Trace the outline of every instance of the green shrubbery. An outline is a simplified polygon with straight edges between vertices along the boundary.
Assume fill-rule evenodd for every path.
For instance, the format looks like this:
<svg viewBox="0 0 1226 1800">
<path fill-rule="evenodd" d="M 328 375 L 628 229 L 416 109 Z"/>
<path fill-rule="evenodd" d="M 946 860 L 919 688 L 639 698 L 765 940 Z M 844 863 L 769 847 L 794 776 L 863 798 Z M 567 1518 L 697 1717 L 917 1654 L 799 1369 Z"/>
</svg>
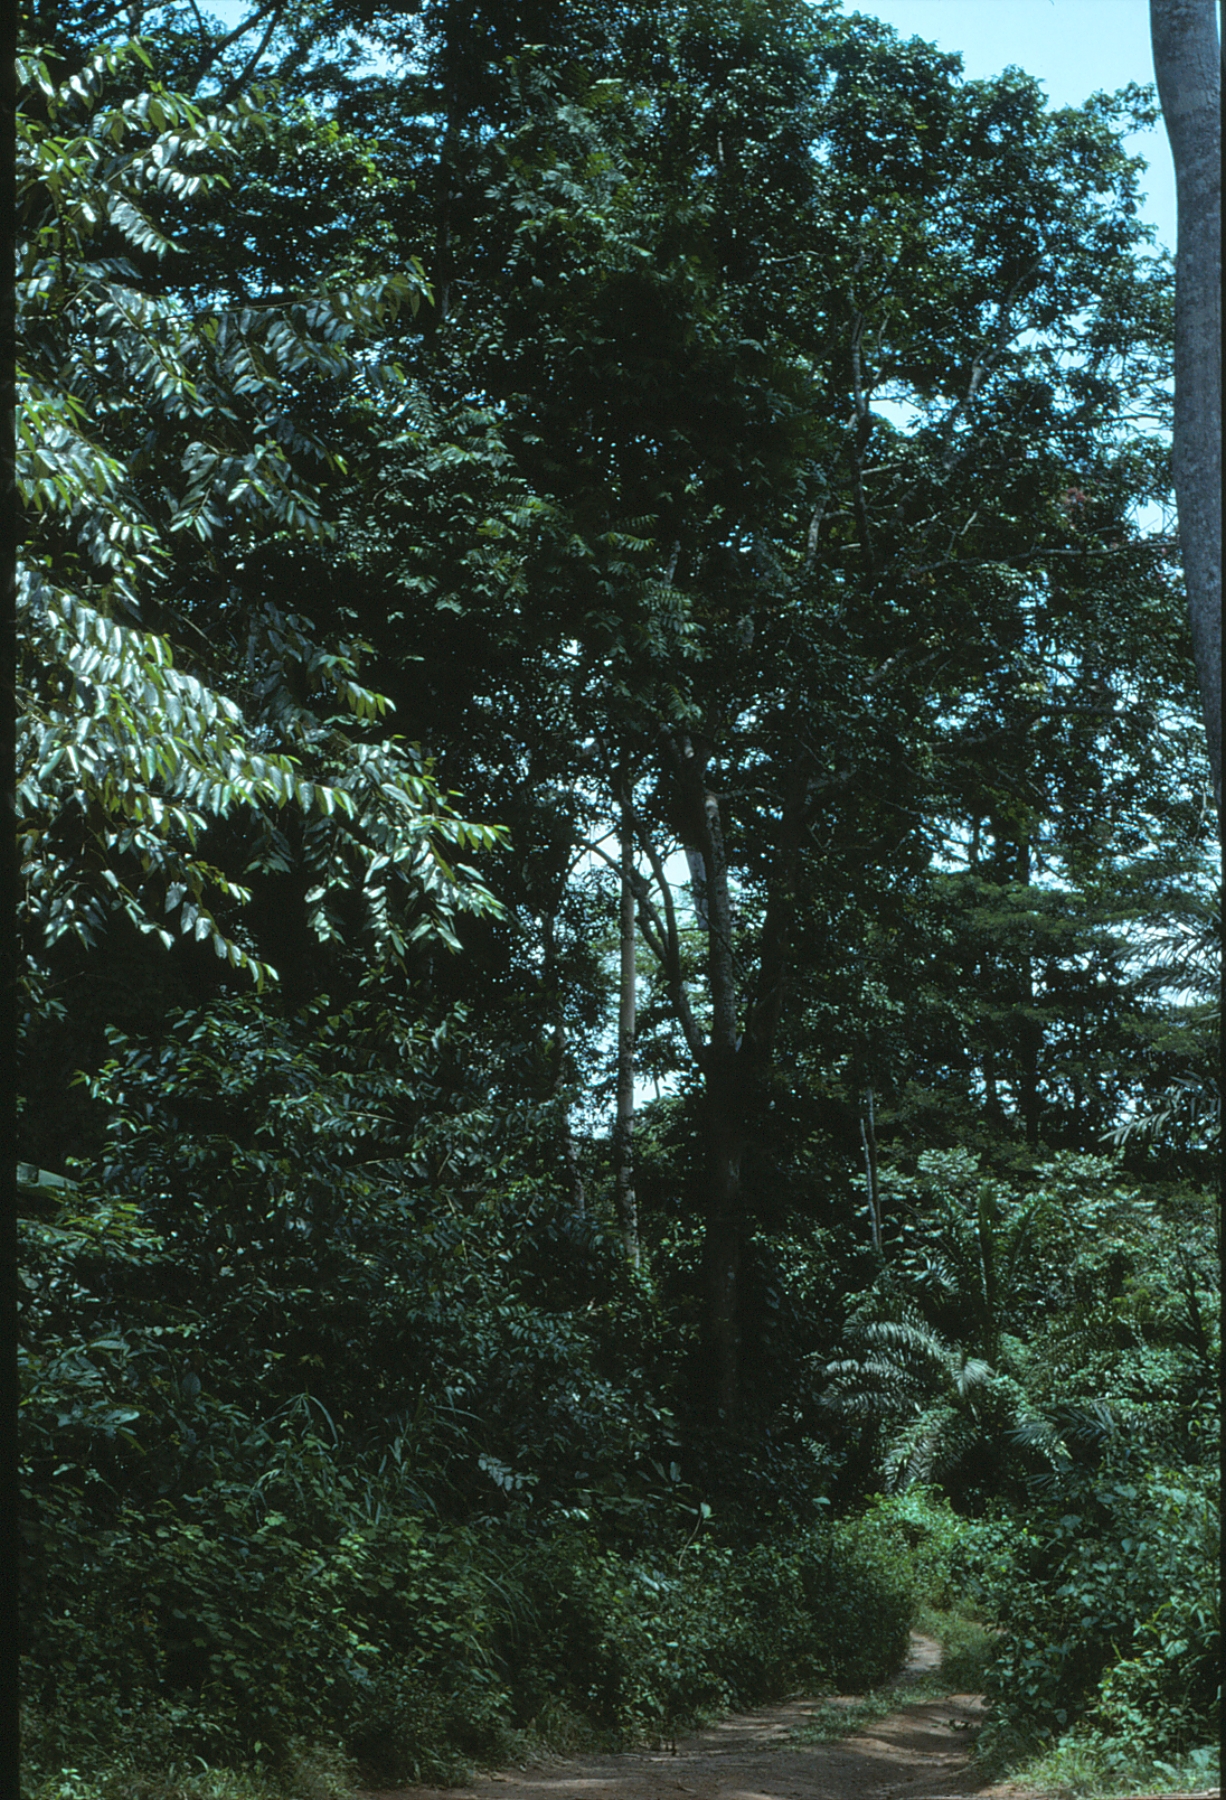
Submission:
<svg viewBox="0 0 1226 1800">
<path fill-rule="evenodd" d="M 998 1522 L 991 1520 L 970 1520 L 959 1514 L 940 1490 L 917 1486 L 873 1498 L 849 1530 L 880 1547 L 879 1553 L 889 1555 L 897 1568 L 904 1569 L 920 1603 L 938 1611 L 973 1611 L 985 1604 L 994 1575 L 1002 1566 L 1005 1559 Z"/>
<path fill-rule="evenodd" d="M 240 1007 L 220 1014 L 148 1070 L 130 1055 L 110 1078 L 121 1125 L 104 1171 L 24 1223 L 27 1753 L 32 1782 L 66 1767 L 287 1764 L 305 1742 L 395 1776 L 442 1778 L 526 1746 L 661 1740 L 698 1717 L 800 1688 L 865 1692 L 898 1669 L 917 1610 L 944 1643 L 948 1679 L 977 1687 L 988 1641 L 966 1618 L 992 1620 L 990 1767 L 1060 1748 L 1099 1769 L 1124 1756 L 1134 1770 L 1191 1754 L 1212 1735 L 1216 1713 L 1216 1622 L 1206 1374 L 1213 1345 L 1196 1338 L 1196 1293 L 1163 1286 L 1161 1220 L 1148 1212 L 1130 1238 L 1116 1225 L 1115 1296 L 1100 1294 L 1097 1236 L 1052 1267 L 1073 1301 L 1009 1351 L 1034 1395 L 1022 1427 L 999 1444 L 1018 1459 L 1009 1494 L 969 1520 L 936 1487 L 854 1495 L 846 1517 L 826 1518 L 810 1476 L 810 1526 L 781 1526 L 800 1466 L 755 1475 L 774 1522 L 763 1531 L 741 1487 L 711 1508 L 682 1480 L 649 1297 L 593 1222 L 578 1223 L 527 1178 L 487 1162 L 455 1206 L 419 1228 L 421 1180 L 408 1154 L 382 1188 L 353 1173 L 344 1223 L 317 1234 L 326 1170 L 308 1123 L 287 1110 L 272 1117 L 231 1051 L 251 1036 Z M 354 1053 L 308 1018 L 261 1050 L 318 1094 L 332 1081 L 368 1098 Z M 203 1137 L 191 1113 L 228 1057 L 231 1136 Z M 1071 1397 L 1056 1407 L 1037 1400 L 1057 1369 Z M 305 1281 L 320 1256 L 329 1282 Z"/>
<path fill-rule="evenodd" d="M 441 1248 L 405 1238 L 371 1282 L 361 1229 L 332 1251 L 332 1291 L 308 1294 L 314 1343 L 348 1332 L 351 1358 L 307 1371 L 316 1392 L 290 1391 L 286 1366 L 307 1301 L 287 1286 L 273 1313 L 270 1258 L 237 1253 L 263 1225 L 246 1163 L 218 1160 L 205 1198 L 186 1157 L 177 1173 L 159 1162 L 163 1232 L 152 1231 L 137 1210 L 83 1184 L 54 1214 L 25 1222 L 26 1750 L 32 1780 L 72 1765 L 282 1762 L 301 1741 L 336 1745 L 367 1767 L 398 1776 L 447 1776 L 468 1759 L 497 1758 L 526 1733 L 553 1740 L 661 1738 L 706 1713 L 810 1685 L 869 1686 L 900 1664 L 919 1591 L 900 1507 L 768 1539 L 701 1504 L 646 1453 L 669 1424 L 624 1365 L 620 1386 L 607 1375 L 616 1320 L 582 1344 L 571 1311 L 551 1307 L 534 1260 L 566 1251 L 544 1213 L 511 1259 L 509 1221 L 480 1216 Z M 401 1349 L 404 1369 L 429 1354 L 442 1372 L 466 1362 L 467 1408 L 420 1390 L 415 1411 L 385 1413 L 377 1381 L 396 1306 L 414 1317 L 426 1344 Z M 483 1261 L 498 1263 L 504 1286 L 491 1302 L 459 1310 Z M 595 1236 L 576 1255 L 577 1285 L 600 1283 L 604 1251 Z M 221 1336 L 236 1317 L 258 1321 L 261 1334 Z M 949 1511 L 932 1508 L 931 1536 L 950 1535 Z M 180 1291 L 183 1256 L 194 1264 L 191 1300 Z M 513 1430 L 533 1449 L 512 1467 Z M 557 1357 L 564 1354 L 568 1385 L 554 1396 Z"/>
<path fill-rule="evenodd" d="M 694 1541 L 665 1563 L 612 1551 L 576 1521 L 533 1532 L 525 1520 L 459 1529 L 402 1517 L 363 1525 L 337 1517 L 329 1533 L 307 1518 L 270 1512 L 254 1529 L 214 1494 L 207 1526 L 164 1511 L 152 1522 L 127 1516 L 99 1538 L 88 1564 L 72 1559 L 73 1598 L 34 1635 L 27 1748 L 34 1771 L 89 1750 L 103 1762 L 135 1748 L 167 1763 L 197 1755 L 218 1762 L 286 1756 L 302 1737 L 337 1743 L 366 1767 L 397 1777 L 445 1777 L 466 1759 L 498 1756 L 524 1731 L 548 1739 L 559 1719 L 603 1742 L 660 1739 L 711 1712 L 813 1685 L 865 1686 L 893 1672 L 904 1656 L 915 1593 L 891 1547 L 856 1526 L 815 1527 L 793 1542 L 750 1547 Z M 50 1541 L 48 1580 L 69 1588 Z"/>
<path fill-rule="evenodd" d="M 1166 1470 L 1130 1458 L 1116 1447 L 1098 1467 L 1071 1468 L 1050 1484 L 1045 1505 L 1030 1519 L 1014 1523 L 1014 1564 L 996 1587 L 995 1607 L 1005 1633 L 987 1678 L 993 1716 L 982 1745 L 985 1761 L 999 1767 L 1071 1734 L 1084 1746 L 1109 1746 L 1118 1760 L 1177 1756 L 1216 1739 L 1220 1706 L 1218 1579 L 1219 1524 L 1215 1473 L 1203 1468 Z"/>
</svg>

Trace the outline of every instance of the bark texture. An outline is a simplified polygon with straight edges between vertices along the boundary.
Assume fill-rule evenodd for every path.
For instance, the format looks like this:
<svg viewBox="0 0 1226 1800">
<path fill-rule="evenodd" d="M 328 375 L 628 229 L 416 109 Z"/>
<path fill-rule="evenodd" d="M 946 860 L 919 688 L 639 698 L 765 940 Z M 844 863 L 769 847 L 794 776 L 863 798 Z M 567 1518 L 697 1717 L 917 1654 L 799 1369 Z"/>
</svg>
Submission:
<svg viewBox="0 0 1226 1800">
<path fill-rule="evenodd" d="M 878 1173 L 877 1143 L 875 1129 L 875 1098 L 874 1089 L 870 1081 L 867 1087 L 865 1108 L 860 1117 L 860 1130 L 866 1165 L 866 1185 L 871 1232 L 874 1249 L 878 1256 L 883 1255 L 882 1222 Z"/>
<path fill-rule="evenodd" d="M 1220 832 L 1221 826 L 1221 243 L 1221 55 L 1215 0 L 1151 0 L 1150 15 L 1155 74 L 1176 173 L 1178 220 L 1176 261 L 1175 396 L 1173 463 L 1180 538 L 1198 677 L 1206 725 Z"/>
<path fill-rule="evenodd" d="M 552 1092 L 560 1111 L 560 1134 L 567 1186 L 573 1211 L 581 1218 L 586 1214 L 585 1191 L 570 1122 L 570 1108 L 567 1094 L 568 1078 L 567 1034 L 561 989 L 557 971 L 556 928 L 556 912 L 545 917 L 543 936 L 544 962 L 543 979 L 552 999 L 552 1054 L 554 1069 Z"/>
</svg>

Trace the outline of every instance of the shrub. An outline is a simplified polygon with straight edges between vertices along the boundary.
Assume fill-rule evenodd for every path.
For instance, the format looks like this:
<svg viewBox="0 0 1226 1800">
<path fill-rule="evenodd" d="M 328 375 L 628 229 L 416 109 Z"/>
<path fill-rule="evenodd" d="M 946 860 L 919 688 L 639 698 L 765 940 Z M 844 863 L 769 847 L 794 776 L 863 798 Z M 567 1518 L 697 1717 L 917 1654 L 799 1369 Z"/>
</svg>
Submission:
<svg viewBox="0 0 1226 1800">
<path fill-rule="evenodd" d="M 794 1539 L 745 1547 L 700 1540 L 652 1561 L 613 1553 L 573 1526 L 530 1548 L 518 1579 L 535 1598 L 532 1615 L 517 1643 L 516 1705 L 526 1724 L 551 1695 L 617 1737 L 662 1737 L 721 1708 L 748 1705 L 805 1685 L 870 1683 L 891 1673 L 904 1659 L 915 1597 L 900 1568 L 869 1535 L 843 1525 L 816 1527 Z"/>
<path fill-rule="evenodd" d="M 1177 1754 L 1215 1737 L 1219 1710 L 1218 1519 L 1216 1495 L 1207 1469 L 1172 1471 L 1130 1464 L 1125 1448 L 1113 1447 L 1099 1468 L 1073 1467 L 1052 1480 L 1038 1520 L 1018 1529 L 1014 1571 L 997 1586 L 997 1610 L 1006 1635 L 986 1679 L 993 1714 L 980 1742 L 987 1764 L 997 1766 L 1053 1743 L 1076 1726 L 1108 1736 L 1124 1751 L 1153 1757 Z"/>
<path fill-rule="evenodd" d="M 879 1496 L 871 1502 L 854 1529 L 860 1541 L 877 1543 L 896 1569 L 898 1578 L 909 1583 L 918 1603 L 944 1612 L 958 1608 L 973 1611 L 985 1603 L 992 1569 L 1002 1566 L 1001 1529 L 998 1521 L 966 1518 L 957 1513 L 941 1491 L 916 1485 L 897 1493 Z"/>
</svg>

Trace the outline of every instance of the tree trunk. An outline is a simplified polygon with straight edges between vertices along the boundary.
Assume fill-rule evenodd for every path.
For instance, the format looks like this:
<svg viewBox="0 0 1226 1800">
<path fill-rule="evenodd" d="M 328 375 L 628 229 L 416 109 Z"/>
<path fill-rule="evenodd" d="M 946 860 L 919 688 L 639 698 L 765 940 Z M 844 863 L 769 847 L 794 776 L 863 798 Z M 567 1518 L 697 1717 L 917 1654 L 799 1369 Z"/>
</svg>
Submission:
<svg viewBox="0 0 1226 1800">
<path fill-rule="evenodd" d="M 1150 22 L 1156 82 L 1175 167 L 1178 216 L 1176 267 L 1175 375 L 1173 465 L 1180 538 L 1198 679 L 1202 698 L 1220 829 L 1221 825 L 1221 276 L 1220 51 L 1215 0 L 1150 0 Z"/>
<path fill-rule="evenodd" d="M 687 737 L 678 747 L 678 768 L 687 845 L 698 850 L 703 863 L 705 912 L 702 921 L 707 931 L 711 1027 L 705 1058 L 706 1217 L 702 1269 L 703 1291 L 703 1328 L 709 1407 L 724 1427 L 735 1427 L 741 1412 L 740 1305 L 741 1240 L 743 1232 L 741 1174 L 745 1137 L 745 1082 L 748 1075 L 737 1034 L 738 987 L 733 942 L 733 917 L 719 800 L 706 781 L 706 760 Z"/>
<path fill-rule="evenodd" d="M 707 1204 L 702 1262 L 704 1359 L 707 1411 L 725 1429 L 738 1425 L 741 1412 L 741 1330 L 740 1326 L 742 1218 L 741 1172 L 745 1138 L 736 1091 L 736 1066 L 725 1058 L 721 1067 L 709 1070 L 705 1091 L 707 1172 Z"/>
<path fill-rule="evenodd" d="M 1021 1001 L 1018 1011 L 1017 1041 L 1018 1101 L 1027 1144 L 1037 1145 L 1040 1133 L 1040 1080 L 1044 1035 L 1042 1023 L 1036 1019 L 1034 961 L 1029 949 L 1024 947 L 1020 956 L 1019 978 Z M 1032 879 L 1031 842 L 1024 835 L 1015 844 L 1015 880 L 1023 893 L 1028 893 Z"/>
<path fill-rule="evenodd" d="M 882 1224 L 878 1175 L 877 1144 L 875 1132 L 875 1098 L 873 1085 L 870 1081 L 867 1086 L 866 1106 L 860 1117 L 860 1131 L 865 1154 L 867 1191 L 870 1225 L 874 1249 L 879 1256 L 883 1255 Z"/>
<path fill-rule="evenodd" d="M 583 1218 L 586 1214 L 585 1193 L 569 1117 L 569 1100 L 567 1094 L 567 1035 L 561 986 L 558 976 L 556 950 L 556 915 L 551 912 L 545 916 L 543 934 L 543 978 L 551 1003 L 553 1077 L 552 1092 L 558 1106 L 562 1153 L 571 1205 L 576 1215 Z"/>
<path fill-rule="evenodd" d="M 562 1107 L 561 1130 L 563 1157 L 571 1203 L 576 1216 L 582 1218 L 586 1216 L 585 1192 L 569 1116 L 569 1103 L 564 1099 L 565 1024 L 559 1019 L 556 1028 L 556 1039 L 558 1060 L 554 1092 L 559 1096 Z"/>
<path fill-rule="evenodd" d="M 619 922 L 620 953 L 616 1119 L 613 1136 L 613 1157 L 616 1210 L 627 1254 L 637 1268 L 639 1261 L 638 1223 L 633 1168 L 634 1088 L 634 1057 L 636 1026 L 636 953 L 634 873 L 634 817 L 628 794 L 623 787 L 621 806 L 621 876 Z"/>
<path fill-rule="evenodd" d="M 664 898 L 665 918 L 643 912 L 645 938 L 667 976 L 677 1016 L 704 1082 L 702 1122 L 705 1155 L 704 1236 L 702 1281 L 703 1408 L 718 1427 L 735 1430 L 742 1424 L 743 1402 L 741 1273 L 745 1227 L 742 1167 L 752 1116 L 751 1096 L 771 1065 L 790 964 L 790 939 L 801 850 L 811 797 L 811 782 L 800 767 L 789 781 L 760 941 L 759 966 L 743 1034 L 738 1031 L 740 983 L 734 939 L 734 917 L 720 803 L 706 776 L 710 747 L 665 729 L 659 734 L 675 804 L 674 825 L 684 844 L 694 887 L 696 916 L 707 937 L 707 973 L 712 1022 L 704 1039 L 686 1001 L 680 967 L 677 930 L 660 858 L 648 850 Z"/>
<path fill-rule="evenodd" d="M 992 1125 L 998 1127 L 1003 1124 L 1005 1113 L 999 1095 L 997 1072 L 997 1059 L 994 1051 L 986 1048 L 982 1051 L 981 1064 L 985 1098 L 985 1116 Z M 987 993 L 991 991 L 988 982 L 981 977 L 981 991 Z"/>
</svg>

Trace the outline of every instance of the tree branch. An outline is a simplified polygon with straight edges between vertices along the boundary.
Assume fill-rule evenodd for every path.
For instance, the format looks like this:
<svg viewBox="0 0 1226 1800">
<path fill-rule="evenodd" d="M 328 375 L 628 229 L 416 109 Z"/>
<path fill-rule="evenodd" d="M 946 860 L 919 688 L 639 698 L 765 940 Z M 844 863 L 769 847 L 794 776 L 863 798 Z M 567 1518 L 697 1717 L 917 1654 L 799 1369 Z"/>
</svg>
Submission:
<svg viewBox="0 0 1226 1800">
<path fill-rule="evenodd" d="M 708 1049 L 693 1013 L 685 988 L 680 960 L 679 939 L 671 890 L 654 844 L 648 839 L 636 820 L 636 834 L 648 858 L 664 904 L 668 927 L 669 956 L 660 960 L 668 984 L 669 996 L 687 1044 L 699 1067 L 705 1070 L 708 1060 Z"/>
<path fill-rule="evenodd" d="M 248 18 L 219 38 L 210 41 L 207 25 L 195 0 L 189 0 L 204 48 L 191 76 L 191 86 L 196 86 L 206 77 L 219 57 L 232 45 L 246 35 L 271 13 L 273 27 L 284 9 L 285 0 L 262 0 Z M 229 104 L 226 94 L 235 85 L 231 82 L 228 87 L 212 99 L 211 104 Z M 256 52 L 256 60 L 262 54 L 271 35 L 271 29 L 266 31 Z M 254 65 L 252 60 L 239 81 L 245 81 Z"/>
<path fill-rule="evenodd" d="M 255 70 L 269 43 L 278 23 L 286 0 L 274 0 L 267 26 L 257 46 L 241 72 L 230 81 L 217 97 L 215 103 L 223 106 L 228 105 L 237 97 Z"/>
<path fill-rule="evenodd" d="M 645 880 L 635 872 L 632 876 L 632 887 L 639 910 L 638 921 L 648 946 L 666 972 L 671 965 L 671 946 L 666 925 L 651 900 L 649 887 Z M 594 842 L 583 845 L 583 851 L 596 855 L 621 877 L 621 864 Z"/>
</svg>

